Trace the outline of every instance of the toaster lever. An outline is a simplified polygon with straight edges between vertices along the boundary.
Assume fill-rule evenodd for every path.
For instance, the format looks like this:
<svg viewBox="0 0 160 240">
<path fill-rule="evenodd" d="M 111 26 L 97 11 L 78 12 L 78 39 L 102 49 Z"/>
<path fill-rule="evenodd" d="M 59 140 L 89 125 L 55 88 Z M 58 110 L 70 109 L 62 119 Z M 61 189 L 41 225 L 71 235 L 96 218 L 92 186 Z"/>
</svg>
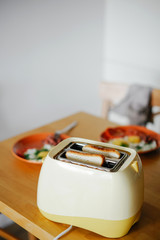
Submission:
<svg viewBox="0 0 160 240">
<path fill-rule="evenodd" d="M 133 161 L 133 163 L 131 165 L 133 169 L 137 172 L 139 172 L 139 168 L 138 163 L 137 161 Z"/>
</svg>

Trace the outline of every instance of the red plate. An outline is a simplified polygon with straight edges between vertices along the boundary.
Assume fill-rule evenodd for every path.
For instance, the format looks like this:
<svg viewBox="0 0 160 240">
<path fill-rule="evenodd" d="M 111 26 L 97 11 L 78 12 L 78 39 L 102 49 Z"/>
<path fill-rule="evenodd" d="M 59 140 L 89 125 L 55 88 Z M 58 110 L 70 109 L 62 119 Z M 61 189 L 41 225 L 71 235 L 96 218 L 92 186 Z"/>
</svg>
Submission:
<svg viewBox="0 0 160 240">
<path fill-rule="evenodd" d="M 122 138 L 126 136 L 135 136 L 135 135 L 140 137 L 140 138 L 146 142 L 150 140 L 155 140 L 157 145 L 156 148 L 145 151 L 139 150 L 138 153 L 144 153 L 152 151 L 158 149 L 160 146 L 160 134 L 159 134 L 144 127 L 140 126 L 137 126 L 131 125 L 129 126 L 122 126 L 111 128 L 107 128 L 100 136 L 101 141 L 104 142 L 108 142 L 112 139 L 118 138 Z"/>
<path fill-rule="evenodd" d="M 27 149 L 32 148 L 41 149 L 43 147 L 44 143 L 44 142 L 47 138 L 47 137 L 52 135 L 53 137 L 53 133 L 46 132 L 44 133 L 40 133 L 28 136 L 21 139 L 15 143 L 11 151 L 12 151 L 13 156 L 17 158 L 17 159 L 27 163 L 36 164 L 42 164 L 42 161 L 31 161 L 24 158 L 24 153 Z M 70 137 L 62 133 L 61 138 L 63 140 Z"/>
</svg>

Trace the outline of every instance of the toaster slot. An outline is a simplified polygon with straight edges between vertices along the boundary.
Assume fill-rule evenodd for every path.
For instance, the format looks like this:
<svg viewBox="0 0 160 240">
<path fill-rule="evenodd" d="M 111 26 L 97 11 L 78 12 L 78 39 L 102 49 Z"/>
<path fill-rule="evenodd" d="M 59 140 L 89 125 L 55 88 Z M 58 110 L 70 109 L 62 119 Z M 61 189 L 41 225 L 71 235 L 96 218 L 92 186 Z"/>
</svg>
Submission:
<svg viewBox="0 0 160 240">
<path fill-rule="evenodd" d="M 109 168 L 107 169 L 111 169 L 115 167 L 116 163 L 117 162 L 110 161 L 107 159 L 104 164 L 103 166 Z"/>
<path fill-rule="evenodd" d="M 113 172 L 117 171 L 127 158 L 129 156 L 124 152 L 118 151 L 120 152 L 120 156 L 117 160 L 117 158 L 112 158 L 102 156 L 105 158 L 105 159 L 102 166 L 98 166 L 90 163 L 82 162 L 84 161 L 79 161 L 72 159 L 70 159 L 66 157 L 66 153 L 67 151 L 71 151 L 74 153 L 81 153 L 82 157 L 84 156 L 82 155 L 86 153 L 82 150 L 85 145 L 87 145 L 88 144 L 78 143 L 70 143 L 69 145 L 65 147 L 62 151 L 57 154 L 54 158 L 58 160 L 63 161 L 70 163 L 87 167 L 109 172 L 111 171 Z M 88 154 L 92 155 L 91 153 Z M 98 154 L 101 155 L 103 154 Z"/>
<path fill-rule="evenodd" d="M 72 145 L 71 143 L 70 149 L 81 151 L 82 151 L 82 149 L 84 145 L 84 144 L 73 143 Z"/>
</svg>

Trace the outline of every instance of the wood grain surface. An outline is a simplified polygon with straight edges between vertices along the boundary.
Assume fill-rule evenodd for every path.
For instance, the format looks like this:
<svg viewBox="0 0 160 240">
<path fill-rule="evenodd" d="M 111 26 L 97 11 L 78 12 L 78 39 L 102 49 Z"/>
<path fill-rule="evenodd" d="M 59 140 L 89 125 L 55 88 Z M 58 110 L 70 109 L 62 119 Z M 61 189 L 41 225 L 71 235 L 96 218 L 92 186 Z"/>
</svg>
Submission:
<svg viewBox="0 0 160 240">
<path fill-rule="evenodd" d="M 42 216 L 37 207 L 36 200 L 38 178 L 41 166 L 25 163 L 13 157 L 11 153 L 11 149 L 14 143 L 23 137 L 34 133 L 47 132 L 53 132 L 58 129 L 62 129 L 73 121 L 78 120 L 78 126 L 69 132 L 69 136 L 80 137 L 95 140 L 99 140 L 100 133 L 102 133 L 108 126 L 115 126 L 115 124 L 103 119 L 83 112 L 80 112 L 73 115 L 33 130 L 24 133 L 1 142 L 0 143 L 0 211 L 28 231 L 38 238 L 44 240 L 53 240 L 53 238 L 66 229 L 68 225 L 53 222 L 48 220 Z M 134 239 L 139 240 L 160 239 L 160 150 L 158 150 L 150 153 L 141 155 L 144 170 L 145 184 L 145 196 L 142 214 L 140 221 L 133 226 L 127 235 L 120 239 L 129 240 Z M 106 238 L 86 230 L 75 227 L 74 226 L 73 229 L 67 234 L 60 239 L 69 240 L 97 240 L 106 239 Z"/>
</svg>

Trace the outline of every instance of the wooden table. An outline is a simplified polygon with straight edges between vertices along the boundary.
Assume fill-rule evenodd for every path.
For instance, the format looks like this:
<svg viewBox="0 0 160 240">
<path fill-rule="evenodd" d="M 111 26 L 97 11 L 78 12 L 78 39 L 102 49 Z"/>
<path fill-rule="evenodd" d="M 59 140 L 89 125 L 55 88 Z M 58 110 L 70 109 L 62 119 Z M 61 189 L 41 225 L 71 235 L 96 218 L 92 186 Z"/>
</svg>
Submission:
<svg viewBox="0 0 160 240">
<path fill-rule="evenodd" d="M 11 151 L 12 145 L 19 139 L 30 134 L 42 132 L 51 132 L 64 127 L 76 119 L 78 122 L 78 126 L 70 132 L 70 136 L 81 137 L 99 141 L 99 135 L 106 127 L 116 125 L 108 121 L 83 112 L 81 112 L 71 116 L 25 133 L 1 142 L 0 147 L 0 212 L 7 216 L 28 231 L 38 238 L 44 240 L 53 240 L 53 238 L 66 229 L 68 225 L 53 222 L 48 220 L 42 216 L 37 207 L 36 203 L 37 185 L 40 167 L 32 164 L 27 164 L 18 160 L 12 156 Z M 142 214 L 140 221 L 133 226 L 127 235 L 121 239 L 128 240 L 135 239 L 137 240 L 160 239 L 160 150 L 144 155 L 140 155 L 143 163 L 145 182 L 145 196 Z M 70 232 L 60 239 L 72 240 L 88 240 L 107 239 L 105 238 L 86 230 L 75 227 Z"/>
</svg>

